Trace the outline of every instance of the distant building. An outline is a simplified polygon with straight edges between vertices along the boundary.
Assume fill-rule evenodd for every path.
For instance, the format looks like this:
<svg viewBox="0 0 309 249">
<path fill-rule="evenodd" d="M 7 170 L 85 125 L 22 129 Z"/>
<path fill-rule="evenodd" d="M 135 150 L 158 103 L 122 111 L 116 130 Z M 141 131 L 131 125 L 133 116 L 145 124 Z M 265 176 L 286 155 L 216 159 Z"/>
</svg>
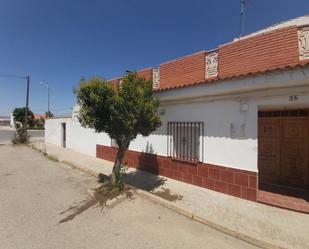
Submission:
<svg viewBox="0 0 309 249">
<path fill-rule="evenodd" d="M 10 116 L 0 116 L 0 126 L 10 126 L 11 119 Z"/>
</svg>

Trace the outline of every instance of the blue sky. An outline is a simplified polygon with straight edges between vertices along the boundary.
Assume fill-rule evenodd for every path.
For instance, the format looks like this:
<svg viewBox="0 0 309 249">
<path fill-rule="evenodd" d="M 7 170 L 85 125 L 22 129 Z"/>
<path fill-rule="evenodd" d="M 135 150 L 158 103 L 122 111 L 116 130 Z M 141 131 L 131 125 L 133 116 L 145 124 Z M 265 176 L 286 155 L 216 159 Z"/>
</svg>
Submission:
<svg viewBox="0 0 309 249">
<path fill-rule="evenodd" d="M 55 113 L 67 113 L 76 101 L 72 90 L 81 77 L 101 76 L 108 79 L 121 75 L 127 70 L 134 70 L 149 67 L 157 67 L 160 63 L 195 52 L 214 48 L 221 44 L 233 40 L 239 33 L 239 24 L 240 0 L 108 0 L 0 0 L 0 74 L 31 75 L 30 108 L 37 113 L 45 113 L 47 106 L 47 93 L 45 88 L 39 84 L 40 80 L 47 82 L 51 88 L 51 110 Z M 309 14 L 309 0 L 248 0 L 245 33 L 249 33 L 278 22 L 299 16 Z M 25 101 L 25 81 L 21 79 L 7 78 L 0 78 L 0 116 L 10 113 L 15 106 L 23 106 Z"/>
</svg>

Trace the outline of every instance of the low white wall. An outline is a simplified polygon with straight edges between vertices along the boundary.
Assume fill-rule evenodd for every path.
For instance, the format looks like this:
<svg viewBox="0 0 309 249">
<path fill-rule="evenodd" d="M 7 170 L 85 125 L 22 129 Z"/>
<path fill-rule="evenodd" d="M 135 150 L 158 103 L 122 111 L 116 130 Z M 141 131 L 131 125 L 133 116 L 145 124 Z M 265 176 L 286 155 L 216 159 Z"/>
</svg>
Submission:
<svg viewBox="0 0 309 249">
<path fill-rule="evenodd" d="M 45 140 L 46 142 L 54 144 L 58 146 L 61 146 L 62 136 L 61 124 L 70 120 L 69 118 L 59 118 L 55 119 L 47 119 L 45 122 Z"/>
<path fill-rule="evenodd" d="M 96 154 L 96 142 L 95 144 L 96 138 L 96 134 L 93 129 L 86 129 L 82 127 L 81 127 L 79 123 L 72 120 L 71 120 L 67 122 L 67 145 L 66 143 L 67 148 L 73 149 L 79 152 L 93 156 L 97 155 Z"/>
<path fill-rule="evenodd" d="M 78 121 L 70 118 L 59 118 L 54 119 L 50 119 L 46 120 L 45 127 L 45 140 L 46 142 L 54 144 L 58 146 L 62 146 L 61 142 L 62 140 L 62 132 L 61 123 L 66 123 L 66 148 L 72 149 L 79 152 L 92 156 L 96 156 L 96 144 L 101 144 L 109 146 L 111 145 L 111 140 L 107 134 L 99 134 L 95 133 L 93 129 L 86 129 L 81 126 Z"/>
</svg>

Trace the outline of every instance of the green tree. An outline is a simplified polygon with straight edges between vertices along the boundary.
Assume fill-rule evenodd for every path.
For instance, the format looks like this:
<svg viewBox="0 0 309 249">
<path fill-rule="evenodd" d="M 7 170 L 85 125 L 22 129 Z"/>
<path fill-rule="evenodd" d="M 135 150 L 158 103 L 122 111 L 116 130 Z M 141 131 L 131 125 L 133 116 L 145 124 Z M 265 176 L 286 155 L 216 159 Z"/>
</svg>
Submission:
<svg viewBox="0 0 309 249">
<path fill-rule="evenodd" d="M 45 123 L 45 119 L 42 117 L 38 118 L 40 119 L 35 119 L 34 122 L 33 127 L 30 128 L 42 129 L 43 131 Z"/>
<path fill-rule="evenodd" d="M 89 80 L 82 79 L 79 85 L 74 91 L 77 97 L 78 103 L 80 107 L 79 116 L 79 120 L 82 126 L 92 128 L 98 133 L 105 132 L 113 139 L 115 140 L 118 146 L 118 150 L 113 169 L 111 180 L 112 185 L 119 184 L 122 186 L 121 179 L 121 175 L 123 159 L 131 141 L 135 139 L 137 135 L 147 136 L 161 125 L 161 119 L 158 110 L 160 104 L 158 98 L 154 96 L 152 88 L 152 81 L 139 76 L 134 72 L 128 72 L 123 79 L 120 87 L 114 87 L 106 81 L 98 77 L 94 77 Z"/>
<path fill-rule="evenodd" d="M 50 118 L 55 116 L 54 115 L 51 111 L 49 111 L 45 112 L 45 114 L 46 118 Z"/>
<path fill-rule="evenodd" d="M 13 112 L 14 123 L 16 127 L 18 127 L 18 123 L 23 125 L 24 127 L 25 121 L 25 115 L 26 107 L 22 107 L 18 108 L 15 108 Z M 28 108 L 28 120 L 27 118 L 28 127 L 32 127 L 34 124 L 34 115 L 32 111 Z"/>
</svg>

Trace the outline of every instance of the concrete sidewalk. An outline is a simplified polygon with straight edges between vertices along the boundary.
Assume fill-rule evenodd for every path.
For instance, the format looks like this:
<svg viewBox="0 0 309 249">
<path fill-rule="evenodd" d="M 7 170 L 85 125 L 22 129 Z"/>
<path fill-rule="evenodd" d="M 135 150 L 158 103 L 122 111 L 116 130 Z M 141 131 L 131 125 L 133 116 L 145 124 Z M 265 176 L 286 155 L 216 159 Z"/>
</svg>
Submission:
<svg viewBox="0 0 309 249">
<path fill-rule="evenodd" d="M 193 218 L 215 228 L 265 248 L 309 248 L 309 215 L 281 209 L 241 199 L 223 194 L 203 188 L 145 172 L 129 168 L 126 177 L 125 181 L 130 184 L 153 193 L 161 192 L 165 189 L 169 189 L 171 193 L 182 197 L 182 200 L 172 201 L 167 201 L 155 195 L 145 193 L 145 191 L 140 191 L 140 193 L 161 204 Z M 45 150 L 49 154 L 57 156 L 60 161 L 68 163 L 89 173 L 95 175 L 102 173 L 107 175 L 111 173 L 113 164 L 112 162 L 107 161 L 88 156 L 71 150 L 62 148 L 50 144 L 38 143 L 33 144 L 36 148 Z"/>
</svg>

